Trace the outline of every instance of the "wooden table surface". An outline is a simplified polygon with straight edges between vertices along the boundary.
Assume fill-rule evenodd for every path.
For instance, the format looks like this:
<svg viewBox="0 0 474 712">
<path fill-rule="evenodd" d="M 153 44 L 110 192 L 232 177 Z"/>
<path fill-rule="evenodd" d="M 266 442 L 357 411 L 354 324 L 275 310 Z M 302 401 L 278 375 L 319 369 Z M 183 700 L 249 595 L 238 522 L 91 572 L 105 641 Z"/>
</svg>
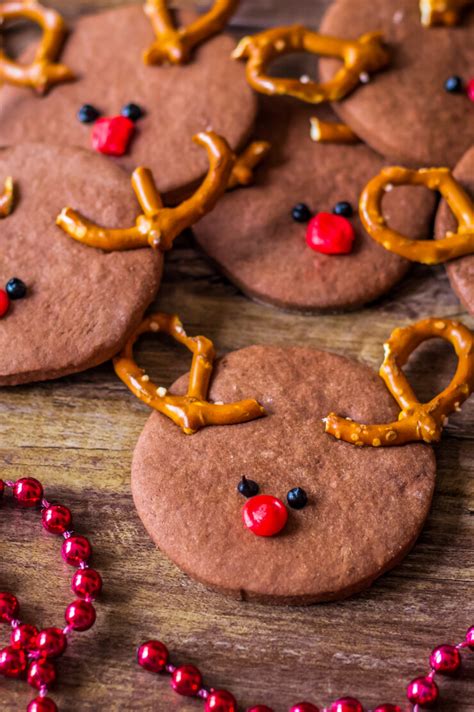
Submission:
<svg viewBox="0 0 474 712">
<path fill-rule="evenodd" d="M 151 543 L 134 509 L 130 491 L 130 464 L 134 446 L 149 413 L 115 377 L 110 363 L 85 373 L 43 384 L 1 390 L 0 405 L 0 476 L 7 480 L 29 475 L 44 482 L 49 497 L 72 507 L 77 529 L 90 537 L 94 547 L 94 563 L 104 576 L 105 593 L 97 604 L 98 623 L 91 631 L 78 635 L 59 665 L 59 684 L 53 695 L 64 712 L 147 710 L 201 711 L 201 703 L 183 700 L 169 690 L 168 680 L 144 672 L 135 664 L 135 647 L 146 638 L 160 638 L 168 644 L 174 661 L 197 663 L 209 684 L 231 689 L 243 707 L 263 702 L 283 712 L 301 698 L 327 704 L 337 696 L 352 693 L 368 707 L 387 700 L 404 704 L 404 689 L 411 676 L 426 671 L 429 652 L 436 643 L 460 640 L 474 618 L 473 588 L 474 474 L 474 399 L 451 419 L 442 443 L 436 448 L 439 471 L 432 511 L 419 541 L 403 563 L 363 594 L 346 601 L 303 608 L 274 608 L 233 601 L 203 588 L 174 567 Z M 394 327 L 428 315 L 461 318 L 473 328 L 474 319 L 466 315 L 450 288 L 443 268 L 416 268 L 388 297 L 356 313 L 308 317 L 284 313 L 250 302 L 213 269 L 188 238 L 181 238 L 167 259 L 164 280 L 155 307 L 179 313 L 191 334 L 202 333 L 214 339 L 221 353 L 254 343 L 310 344 L 359 358 L 377 368 L 382 357 L 382 343 Z M 24 620 L 43 626 L 62 624 L 64 608 L 71 598 L 69 587 L 71 571 L 61 560 L 58 540 L 43 533 L 37 512 L 18 512 L 5 503 L 0 516 L 0 589 L 15 591 L 21 601 Z M 316 26 L 323 4 L 312 0 L 244 0 L 236 22 L 239 26 L 270 24 L 307 18 Z M 449 349 L 433 344 L 418 351 L 407 369 L 422 397 L 435 393 L 454 365 Z M 148 372 L 169 383 L 189 367 L 188 354 L 172 345 L 147 338 L 139 351 Z M 441 709 L 456 712 L 474 710 L 474 663 L 470 660 L 461 679 L 443 681 Z M 0 680 L 0 708 L 7 711 L 23 710 L 32 695 L 25 683 Z M 53 4 L 72 15 L 103 6 L 120 4 L 120 0 L 58 0 Z M 7 643 L 7 630 L 3 628 L 2 640 Z"/>
</svg>

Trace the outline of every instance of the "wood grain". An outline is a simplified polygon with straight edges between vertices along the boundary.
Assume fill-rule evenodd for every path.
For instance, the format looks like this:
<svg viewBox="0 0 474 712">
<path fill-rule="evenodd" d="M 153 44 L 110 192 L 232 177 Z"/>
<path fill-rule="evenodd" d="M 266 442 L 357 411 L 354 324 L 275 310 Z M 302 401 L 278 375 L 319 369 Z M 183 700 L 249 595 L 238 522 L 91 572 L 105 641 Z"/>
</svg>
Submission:
<svg viewBox="0 0 474 712">
<path fill-rule="evenodd" d="M 231 688 L 243 707 L 263 702 L 282 712 L 302 697 L 323 704 L 344 693 L 358 696 L 368 708 L 383 701 L 404 702 L 404 687 L 411 677 L 426 670 L 427 658 L 433 644 L 461 639 L 467 626 L 473 623 L 474 441 L 474 399 L 451 419 L 442 443 L 436 449 L 439 469 L 437 488 L 431 514 L 418 543 L 403 563 L 364 594 L 347 601 L 301 609 L 271 608 L 232 601 L 204 589 L 176 569 L 150 542 L 136 514 L 130 494 L 129 474 L 132 451 L 149 412 L 117 380 L 109 363 L 88 372 L 54 382 L 2 390 L 0 400 L 0 476 L 8 480 L 30 474 L 45 483 L 48 497 L 72 507 L 77 530 L 88 535 L 94 546 L 94 563 L 104 576 L 105 593 L 97 605 L 98 623 L 92 631 L 78 635 L 60 664 L 60 683 L 53 695 L 64 712 L 143 710 L 190 712 L 203 709 L 199 703 L 178 698 L 169 688 L 167 680 L 145 673 L 134 663 L 135 647 L 146 638 L 157 637 L 168 643 L 175 661 L 198 663 L 209 684 Z M 414 268 L 408 278 L 386 298 L 357 313 L 308 317 L 287 314 L 250 302 L 216 272 L 185 236 L 168 256 L 164 281 L 155 307 L 179 313 L 190 333 L 202 333 L 214 339 L 221 353 L 254 343 L 309 344 L 354 356 L 377 368 L 383 354 L 381 344 L 395 326 L 429 315 L 460 318 L 474 328 L 474 319 L 466 315 L 451 290 L 443 268 Z M 62 624 L 64 608 L 71 598 L 69 587 L 71 571 L 60 559 L 59 541 L 43 533 L 37 512 L 19 512 L 5 502 L 0 509 L 0 588 L 13 590 L 22 602 L 24 620 L 43 626 Z M 434 342 L 415 354 L 407 370 L 424 399 L 446 382 L 455 363 L 448 350 Z M 144 339 L 138 354 L 151 375 L 169 383 L 189 367 L 189 355 L 169 342 Z M 243 2 L 240 23 L 261 23 L 269 12 L 272 24 L 321 8 L 317 2 L 251 1 Z M 474 711 L 474 662 L 469 662 L 461 678 L 443 681 L 443 711 L 460 712 Z M 32 696 L 25 683 L 0 680 L 0 707 L 7 712 L 24 709 Z M 118 2 L 62 1 L 69 15 Z M 7 643 L 7 629 L 2 628 L 2 640 Z"/>
</svg>

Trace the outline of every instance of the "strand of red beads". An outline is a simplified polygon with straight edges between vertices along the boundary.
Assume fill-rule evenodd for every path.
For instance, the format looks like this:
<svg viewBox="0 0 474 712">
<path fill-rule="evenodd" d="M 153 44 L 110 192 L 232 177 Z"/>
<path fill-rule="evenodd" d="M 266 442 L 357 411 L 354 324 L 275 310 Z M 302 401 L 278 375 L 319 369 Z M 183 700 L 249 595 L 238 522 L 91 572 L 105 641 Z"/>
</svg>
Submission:
<svg viewBox="0 0 474 712">
<path fill-rule="evenodd" d="M 161 641 L 150 640 L 140 646 L 137 653 L 138 664 L 152 673 L 168 673 L 171 677 L 171 685 L 174 691 L 183 696 L 201 698 L 204 702 L 204 712 L 237 712 L 238 708 L 236 698 L 229 691 L 204 688 L 201 672 L 193 665 L 184 665 L 176 667 L 170 663 L 168 649 Z M 442 644 L 433 649 L 429 658 L 430 672 L 425 676 L 418 677 L 411 681 L 406 690 L 407 699 L 411 703 L 410 708 L 413 712 L 419 712 L 422 708 L 431 707 L 439 700 L 439 689 L 435 681 L 436 675 L 451 675 L 457 672 L 461 665 L 461 650 L 474 651 L 474 625 L 468 629 L 464 641 L 456 645 Z M 354 697 L 344 697 L 336 700 L 327 707 L 321 708 L 309 702 L 299 702 L 292 706 L 288 712 L 365 712 L 362 704 Z M 402 712 L 402 708 L 396 704 L 384 703 L 366 712 Z M 272 708 L 260 704 L 247 709 L 246 712 L 275 712 Z"/>
<path fill-rule="evenodd" d="M 28 704 L 27 712 L 57 712 L 58 706 L 48 695 L 49 688 L 57 678 L 54 660 L 65 653 L 71 634 L 76 631 L 85 631 L 92 627 L 96 619 L 96 613 L 92 602 L 102 589 L 102 580 L 99 573 L 88 566 L 92 551 L 88 539 L 72 531 L 72 515 L 68 508 L 60 504 L 52 504 L 43 497 L 43 487 L 37 479 L 26 477 L 13 482 L 0 480 L 0 500 L 6 490 L 10 490 L 15 504 L 22 508 L 38 508 L 41 512 L 42 525 L 47 532 L 64 538 L 61 551 L 64 562 L 78 569 L 72 579 L 71 589 L 77 598 L 67 606 L 65 613 L 65 628 L 51 627 L 41 630 L 19 619 L 19 602 L 13 594 L 0 591 L 0 621 L 9 624 L 11 628 L 10 645 L 0 650 L 0 674 L 10 678 L 26 678 L 28 683 L 38 690 L 38 695 Z"/>
</svg>

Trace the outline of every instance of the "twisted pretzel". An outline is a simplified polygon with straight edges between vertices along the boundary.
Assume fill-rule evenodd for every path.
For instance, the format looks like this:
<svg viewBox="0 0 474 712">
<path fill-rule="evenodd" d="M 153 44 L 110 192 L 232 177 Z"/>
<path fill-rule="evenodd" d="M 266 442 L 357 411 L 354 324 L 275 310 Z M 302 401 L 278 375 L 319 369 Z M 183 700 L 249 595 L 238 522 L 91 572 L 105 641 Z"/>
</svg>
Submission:
<svg viewBox="0 0 474 712">
<path fill-rule="evenodd" d="M 472 4 L 473 0 L 420 0 L 420 7 L 421 21 L 424 26 L 428 27 L 436 25 L 454 26 L 458 23 L 461 11 L 465 7 Z"/>
<path fill-rule="evenodd" d="M 18 86 L 31 87 L 41 94 L 45 93 L 51 85 L 72 80 L 76 77 L 67 66 L 54 62 L 60 51 L 66 32 L 66 26 L 61 16 L 54 10 L 45 8 L 34 0 L 13 0 L 9 2 L 0 3 L 0 27 L 5 21 L 21 18 L 25 18 L 38 24 L 43 29 L 43 34 L 34 58 L 29 65 L 22 65 L 8 58 L 4 52 L 0 49 L 0 80 Z"/>
<path fill-rule="evenodd" d="M 226 190 L 236 158 L 225 140 L 210 130 L 193 136 L 193 141 L 207 150 L 210 166 L 207 176 L 192 197 L 173 208 L 164 207 L 150 170 L 143 167 L 137 168 L 132 175 L 132 186 L 143 212 L 136 220 L 135 226 L 129 228 L 107 229 L 97 225 L 88 220 L 71 208 L 64 208 L 55 222 L 72 238 L 86 245 L 108 251 L 134 249 L 147 246 L 164 251 L 171 249 L 174 240 L 182 231 L 194 224 L 212 209 Z"/>
<path fill-rule="evenodd" d="M 233 59 L 247 59 L 246 70 L 247 81 L 258 92 L 270 95 L 289 95 L 309 103 L 320 103 L 324 101 L 336 101 L 343 98 L 359 84 L 361 74 L 378 70 L 388 64 L 389 56 L 382 44 L 382 35 L 377 32 L 366 33 L 355 40 L 346 40 L 318 34 L 299 25 L 275 28 L 242 39 L 232 54 Z M 276 58 L 293 52 L 307 52 L 329 57 L 337 57 L 343 60 L 344 65 L 329 82 L 322 83 L 311 81 L 306 82 L 296 79 L 273 78 L 266 73 L 267 66 Z"/>
<path fill-rule="evenodd" d="M 118 376 L 137 397 L 151 407 L 165 415 L 179 425 L 185 434 L 192 434 L 201 428 L 210 425 L 224 425 L 242 423 L 264 416 L 265 410 L 256 400 L 250 399 L 228 404 L 210 403 L 207 398 L 215 354 L 213 343 L 204 336 L 188 337 L 178 316 L 161 313 L 154 313 L 144 320 L 129 339 L 123 350 L 113 361 L 115 370 Z M 133 346 L 138 337 L 147 332 L 165 332 L 192 351 L 193 355 L 187 392 L 184 396 L 170 395 L 165 388 L 156 386 L 136 363 L 133 356 Z"/>
<path fill-rule="evenodd" d="M 14 188 L 13 181 L 12 177 L 7 177 L 5 181 L 4 188 L 3 192 L 0 195 L 0 218 L 4 218 L 11 214 L 13 209 L 14 193 Z"/>
<path fill-rule="evenodd" d="M 268 154 L 271 148 L 271 144 L 266 141 L 256 141 L 249 144 L 247 148 L 237 157 L 227 186 L 227 191 L 239 186 L 248 186 L 254 181 L 254 170 L 265 158 Z"/>
<path fill-rule="evenodd" d="M 474 338 L 472 333 L 459 322 L 434 318 L 429 318 L 407 327 L 395 329 L 384 347 L 385 355 L 379 374 L 401 409 L 398 421 L 386 424 L 364 425 L 331 413 L 324 419 L 326 431 L 338 439 L 360 446 L 385 446 L 400 445 L 415 441 L 434 442 L 439 440 L 450 413 L 459 410 L 462 403 L 467 399 L 474 389 Z M 453 344 L 458 359 L 457 370 L 450 384 L 439 394 L 426 404 L 419 402 L 401 369 L 413 351 L 424 341 L 439 337 Z"/>
<path fill-rule="evenodd" d="M 415 170 L 399 167 L 386 167 L 376 176 L 372 178 L 362 192 L 359 203 L 359 211 L 362 222 L 366 230 L 373 239 L 387 249 L 409 260 L 426 264 L 438 264 L 474 252 L 474 206 L 468 195 L 452 175 L 448 168 L 431 168 Z M 442 240 L 413 240 L 388 227 L 382 212 L 382 201 L 384 193 L 393 186 L 408 185 L 423 185 L 432 191 L 440 191 L 458 221 L 458 229 L 456 233 L 448 232 Z"/>
<path fill-rule="evenodd" d="M 316 142 L 321 143 L 355 144 L 360 142 L 359 137 L 354 133 L 350 127 L 342 123 L 325 121 L 313 116 L 310 120 L 311 127 L 310 132 L 311 139 Z"/>
<path fill-rule="evenodd" d="M 144 10 L 151 22 L 157 39 L 143 54 L 143 61 L 148 65 L 168 63 L 173 64 L 183 64 L 188 60 L 193 48 L 224 28 L 230 18 L 237 8 L 240 0 L 216 0 L 210 10 L 185 28 L 176 29 L 173 23 L 166 0 L 145 0 Z"/>
</svg>

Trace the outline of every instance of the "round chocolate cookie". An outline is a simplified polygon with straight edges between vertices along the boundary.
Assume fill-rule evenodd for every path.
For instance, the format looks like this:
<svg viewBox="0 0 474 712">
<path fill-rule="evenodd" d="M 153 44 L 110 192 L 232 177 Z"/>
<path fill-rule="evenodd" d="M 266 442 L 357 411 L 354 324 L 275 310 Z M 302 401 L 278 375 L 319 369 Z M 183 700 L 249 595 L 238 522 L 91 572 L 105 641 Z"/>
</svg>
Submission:
<svg viewBox="0 0 474 712">
<path fill-rule="evenodd" d="M 236 597 L 278 604 L 303 604 L 346 597 L 367 587 L 384 572 L 397 564 L 414 544 L 429 511 L 435 480 L 435 459 L 431 447 L 421 444 L 387 448 L 359 448 L 326 435 L 321 419 L 333 410 L 363 422 L 386 422 L 399 412 L 379 377 L 366 366 L 337 355 L 306 348 L 255 346 L 231 353 L 217 363 L 210 392 L 210 400 L 227 402 L 253 396 L 265 407 L 268 416 L 244 424 L 205 428 L 188 437 L 166 417 L 154 412 L 147 423 L 135 449 L 132 470 L 132 490 L 137 510 L 152 539 L 178 566 L 204 584 Z M 243 506 L 252 508 L 252 497 L 257 496 L 255 485 L 243 482 L 244 495 L 237 489 L 244 476 L 258 486 L 259 493 L 279 500 L 278 518 L 287 515 L 286 524 L 276 536 L 259 536 L 243 524 Z M 170 390 L 184 394 L 188 377 L 182 377 Z"/>
<path fill-rule="evenodd" d="M 469 312 L 474 315 L 474 254 L 449 261 L 445 265 L 452 287 Z M 455 177 L 467 192 L 474 205 L 474 146 L 464 156 L 453 171 Z M 444 200 L 440 205 L 436 218 L 435 229 L 435 234 L 438 239 L 445 235 L 448 231 L 457 231 L 457 223 L 447 204 Z"/>
<path fill-rule="evenodd" d="M 382 31 L 392 57 L 388 68 L 372 76 L 370 82 L 355 91 L 342 101 L 334 104 L 334 108 L 343 120 L 372 147 L 393 161 L 426 166 L 440 165 L 453 167 L 463 154 L 474 142 L 474 113 L 472 104 L 464 89 L 454 93 L 445 90 L 445 83 L 449 78 L 459 76 L 464 87 L 474 75 L 474 9 L 465 8 L 460 26 L 426 28 L 421 25 L 419 3 L 415 0 L 375 0 L 369 3 L 350 0 L 337 0 L 329 9 L 321 24 L 321 32 L 350 39 L 368 31 Z M 321 59 L 320 73 L 322 80 L 328 80 L 338 68 L 338 63 L 331 59 Z"/>
<path fill-rule="evenodd" d="M 405 274 L 409 266 L 407 262 L 378 245 L 366 234 L 358 217 L 358 202 L 360 193 L 367 183 L 384 165 L 383 159 L 362 143 L 351 145 L 314 143 L 310 137 L 310 118 L 316 110 L 300 103 L 264 98 L 256 137 L 270 140 L 273 148 L 264 163 L 256 169 L 255 185 L 247 189 L 238 189 L 225 195 L 213 212 L 193 228 L 197 242 L 231 280 L 249 296 L 282 308 L 308 312 L 323 310 L 353 309 L 377 298 L 390 290 Z M 354 215 L 348 218 L 356 234 L 351 254 L 329 255 L 314 251 L 306 243 L 307 224 L 293 219 L 293 207 L 303 202 L 312 213 L 321 212 L 331 213 L 337 204 L 347 201 Z M 386 195 L 384 204 L 392 222 L 409 236 L 422 237 L 429 228 L 435 207 L 435 198 L 424 188 L 411 189 L 399 188 Z M 317 107 L 318 117 L 334 121 L 331 110 Z"/>
<path fill-rule="evenodd" d="M 223 35 L 212 38 L 194 51 L 189 62 L 182 66 L 146 66 L 141 55 L 153 42 L 154 34 L 142 6 L 127 6 L 80 18 L 73 27 L 59 59 L 76 74 L 77 80 L 52 87 L 45 97 L 38 97 L 32 90 L 7 86 L 0 90 L 0 145 L 11 145 L 23 141 L 39 141 L 92 148 L 92 133 L 98 129 L 95 118 L 118 117 L 122 112 L 133 119 L 135 130 L 128 142 L 123 136 L 124 127 L 115 121 L 114 145 L 128 144 L 125 154 L 115 159 L 130 172 L 141 164 L 153 170 L 158 189 L 170 197 L 177 198 L 197 183 L 207 170 L 207 159 L 204 151 L 193 144 L 192 135 L 210 128 L 226 138 L 233 150 L 239 148 L 250 134 L 256 114 L 256 100 L 245 79 L 244 67 L 229 57 L 235 44 L 231 37 Z M 85 104 L 90 106 L 81 113 L 83 119 L 93 118 L 89 123 L 81 123 L 77 114 Z"/>
<path fill-rule="evenodd" d="M 13 290 L 11 305 L 0 321 L 0 385 L 9 385 L 51 378 L 83 370 L 107 360 L 119 350 L 131 331 L 137 326 L 160 284 L 163 257 L 149 248 L 119 253 L 107 253 L 81 245 L 66 235 L 55 223 L 56 217 L 65 206 L 73 206 L 91 219 L 112 227 L 132 226 L 139 210 L 127 174 L 105 158 L 79 148 L 58 147 L 42 144 L 26 144 L 0 150 L 0 194 L 5 179 L 10 175 L 14 180 L 15 197 L 12 214 L 0 220 L 1 288 L 15 278 L 26 285 L 26 295 L 18 299 Z"/>
</svg>

